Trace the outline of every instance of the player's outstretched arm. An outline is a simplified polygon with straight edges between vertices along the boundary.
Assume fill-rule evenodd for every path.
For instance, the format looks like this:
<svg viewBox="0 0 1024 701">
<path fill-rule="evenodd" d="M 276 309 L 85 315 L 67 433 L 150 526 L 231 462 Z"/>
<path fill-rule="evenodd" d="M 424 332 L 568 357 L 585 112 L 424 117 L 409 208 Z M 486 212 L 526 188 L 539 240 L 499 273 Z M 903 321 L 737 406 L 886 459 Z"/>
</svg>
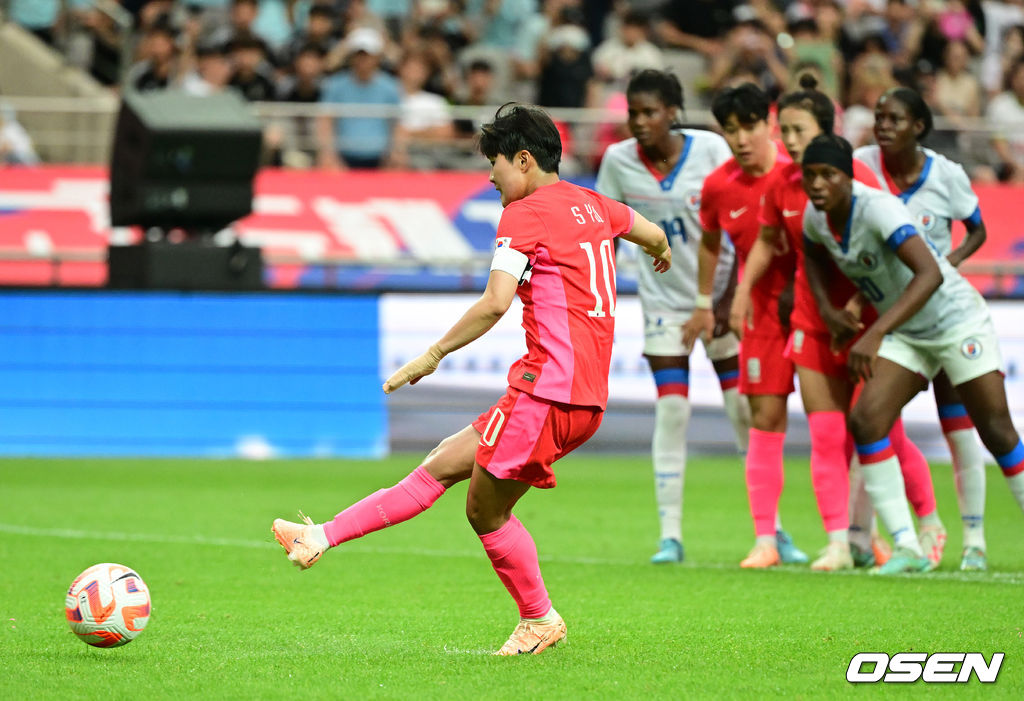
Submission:
<svg viewBox="0 0 1024 701">
<path fill-rule="evenodd" d="M 653 266 L 657 272 L 663 273 L 671 268 L 671 249 L 665 232 L 657 225 L 649 221 L 639 213 L 634 213 L 634 222 L 631 231 L 621 236 L 624 240 L 637 244 L 648 255 L 654 259 Z"/>
<path fill-rule="evenodd" d="M 414 384 L 422 378 L 434 372 L 443 358 L 449 353 L 460 348 L 477 339 L 493 327 L 509 308 L 516 292 L 518 280 L 509 273 L 499 270 L 493 270 L 490 274 L 486 288 L 481 296 L 448 331 L 442 338 L 421 355 L 405 364 L 390 377 L 383 385 L 383 390 L 387 395 L 407 383 Z"/>
<path fill-rule="evenodd" d="M 714 316 L 712 312 L 712 299 L 714 276 L 718 261 L 721 244 L 721 231 L 710 232 L 705 230 L 702 233 L 700 246 L 698 252 L 698 292 L 693 315 L 683 326 L 683 344 L 689 347 L 702 335 L 710 340 L 714 331 Z"/>
</svg>

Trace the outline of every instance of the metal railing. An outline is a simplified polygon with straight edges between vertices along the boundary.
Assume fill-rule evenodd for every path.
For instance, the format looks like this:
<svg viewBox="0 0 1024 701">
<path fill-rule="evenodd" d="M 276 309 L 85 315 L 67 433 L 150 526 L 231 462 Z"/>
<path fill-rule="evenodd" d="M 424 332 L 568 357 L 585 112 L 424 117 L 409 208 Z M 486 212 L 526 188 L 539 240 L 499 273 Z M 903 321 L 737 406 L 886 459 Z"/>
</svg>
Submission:
<svg viewBox="0 0 1024 701">
<path fill-rule="evenodd" d="M 110 120 L 92 119 L 88 117 L 113 117 L 119 108 L 119 98 L 111 93 L 100 97 L 51 97 L 4 95 L 2 100 L 20 114 L 67 115 L 73 124 L 81 124 L 82 128 L 29 130 L 35 145 L 43 160 L 61 162 L 75 161 L 74 154 L 101 152 L 109 156 L 113 130 L 91 126 L 112 124 Z M 359 117 L 401 119 L 401 106 L 316 103 L 256 102 L 251 107 L 269 130 L 278 130 L 282 148 L 315 154 L 319 149 L 313 124 L 319 116 L 342 119 Z M 994 160 L 988 152 L 990 139 L 997 134 L 1015 133 L 1018 126 L 995 123 L 983 118 L 961 119 L 955 123 L 937 115 L 933 135 L 928 144 L 955 160 L 982 163 Z M 625 117 L 621 112 L 604 109 L 572 108 L 556 108 L 548 110 L 554 119 L 567 125 L 573 139 L 569 159 L 575 159 L 578 164 L 569 163 L 570 172 L 586 172 L 597 162 L 603 143 L 597 139 L 600 127 L 623 125 Z M 445 160 L 454 153 L 468 156 L 475 155 L 472 137 L 446 143 L 413 141 L 415 148 L 427 152 L 434 151 L 437 158 L 424 160 L 425 168 L 451 167 Z M 451 106 L 448 111 L 452 119 L 478 121 L 491 118 L 498 105 L 486 106 Z M 708 110 L 691 110 L 685 116 L 688 125 L 713 129 L 716 123 Z M 937 144 L 937 137 L 942 134 L 959 136 L 959 142 L 968 141 L 969 154 L 957 151 L 963 148 L 945 139 Z M 455 159 L 455 168 L 484 166 L 465 159 Z M 62 154 L 71 154 L 72 158 L 52 158 Z"/>
</svg>

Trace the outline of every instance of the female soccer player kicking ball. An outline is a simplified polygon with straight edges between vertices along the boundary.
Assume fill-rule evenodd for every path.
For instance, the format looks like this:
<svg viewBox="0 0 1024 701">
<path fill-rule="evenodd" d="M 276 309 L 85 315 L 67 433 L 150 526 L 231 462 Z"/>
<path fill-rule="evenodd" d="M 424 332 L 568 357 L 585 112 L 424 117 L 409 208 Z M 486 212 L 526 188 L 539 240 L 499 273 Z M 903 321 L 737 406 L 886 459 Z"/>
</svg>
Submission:
<svg viewBox="0 0 1024 701">
<path fill-rule="evenodd" d="M 534 540 L 511 510 L 530 487 L 551 488 L 557 483 L 550 464 L 586 441 L 598 428 L 605 408 L 615 311 L 614 239 L 618 236 L 635 243 L 654 259 L 653 268 L 662 273 L 671 267 L 671 250 L 664 232 L 625 205 L 559 179 L 560 137 L 548 114 L 531 106 L 508 104 L 499 109 L 493 122 L 482 127 L 480 149 L 491 163 L 490 179 L 500 194 L 503 207 L 489 279 L 483 295 L 437 343 L 393 374 L 382 386 L 386 394 L 432 373 L 444 356 L 482 336 L 504 315 L 517 293 L 522 302 L 527 353 L 509 369 L 507 394 L 469 426 L 441 442 L 419 467 L 395 486 L 377 491 L 321 525 L 274 520 L 273 531 L 291 561 L 304 570 L 314 564 L 328 548 L 412 518 L 430 507 L 451 485 L 469 478 L 466 513 L 494 568 L 520 609 L 520 622 L 498 655 L 537 654 L 566 637 L 565 623 L 551 605 L 541 574 Z"/>
<path fill-rule="evenodd" d="M 916 226 L 955 267 L 979 249 L 987 237 L 978 199 L 962 166 L 919 144 L 932 130 L 932 114 L 922 97 L 913 90 L 901 87 L 888 90 L 876 104 L 874 132 L 878 145 L 866 146 L 855 151 L 854 156 L 867 164 L 877 175 L 884 189 L 900 198 L 914 216 Z M 984 526 L 985 491 L 985 469 L 983 457 L 971 420 L 945 373 L 940 372 L 933 380 L 933 390 L 943 432 L 951 453 L 963 529 L 962 571 L 986 570 L 987 566 Z M 940 559 L 946 537 L 945 530 L 934 525 L 922 527 L 922 541 L 927 545 L 926 552 L 936 563 Z M 951 225 L 954 220 L 963 220 L 967 234 L 954 250 L 952 244 Z"/>
<path fill-rule="evenodd" d="M 650 366 L 657 390 L 652 445 L 652 455 L 661 535 L 658 550 L 650 560 L 656 564 L 683 562 L 682 530 L 683 490 L 687 451 L 687 432 L 691 411 L 689 396 L 689 347 L 683 344 L 682 326 L 695 309 L 700 198 L 700 191 L 706 176 L 730 158 L 730 150 L 723 138 L 709 131 L 678 128 L 683 108 L 682 88 L 673 74 L 648 68 L 636 74 L 627 85 L 628 123 L 633 138 L 609 146 L 602 160 L 595 185 L 598 192 L 626 204 L 663 227 L 673 248 L 673 269 L 668 275 L 658 275 L 645 265 L 638 270 L 638 288 L 644 322 L 644 355 Z M 714 338 L 705 339 L 705 348 L 719 378 L 724 405 L 741 452 L 746 452 L 751 413 L 746 398 L 738 393 L 738 340 L 723 323 L 716 325 Z M 715 275 L 713 297 L 717 308 L 727 310 L 734 273 L 734 255 L 731 245 L 723 248 Z"/>
<path fill-rule="evenodd" d="M 797 252 L 790 337 L 785 352 L 795 365 L 810 431 L 812 484 L 829 543 L 811 568 L 817 571 L 832 571 L 875 564 L 869 523 L 874 511 L 868 510 L 868 529 L 849 535 L 849 500 L 850 488 L 846 417 L 855 390 L 846 367 L 846 352 L 833 352 L 827 325 L 820 315 L 805 274 L 803 258 L 803 214 L 808 200 L 802 186 L 800 159 L 808 143 L 820 133 L 832 133 L 835 117 L 832 99 L 816 89 L 816 82 L 812 76 L 803 76 L 800 90 L 782 95 L 777 106 L 782 140 L 793 162 L 771 175 L 760 209 L 760 234 L 750 253 L 732 305 L 730 324 L 741 337 L 747 327 L 753 327 L 751 291 L 772 263 L 773 251 L 791 249 Z M 899 418 L 890 437 L 900 462 L 910 500 L 920 518 L 938 520 L 930 469 L 922 453 L 906 436 Z M 837 271 L 829 277 L 829 297 L 841 309 L 856 293 L 856 288 Z M 865 164 L 854 161 L 854 178 L 877 188 L 877 179 Z"/>
<path fill-rule="evenodd" d="M 853 181 L 853 159 L 849 144 L 838 136 L 822 135 L 815 138 L 803 153 L 803 185 L 811 203 L 804 215 L 806 266 L 811 289 L 837 343 L 846 343 L 862 326 L 855 317 L 835 309 L 827 296 L 827 262 L 833 259 L 845 276 L 854 282 L 881 315 L 849 349 L 849 366 L 854 375 L 865 380 L 864 388 L 850 415 L 849 424 L 873 506 L 895 541 L 894 555 L 878 571 L 883 574 L 929 571 L 936 565 L 922 553 L 908 508 L 896 456 L 887 435 L 900 411 L 940 371 L 945 371 L 977 428 L 983 442 L 997 460 L 1018 503 L 1024 508 L 1024 446 L 1012 423 L 1006 401 L 997 336 L 985 302 L 978 293 L 916 229 L 909 209 L 896 197 Z"/>
</svg>

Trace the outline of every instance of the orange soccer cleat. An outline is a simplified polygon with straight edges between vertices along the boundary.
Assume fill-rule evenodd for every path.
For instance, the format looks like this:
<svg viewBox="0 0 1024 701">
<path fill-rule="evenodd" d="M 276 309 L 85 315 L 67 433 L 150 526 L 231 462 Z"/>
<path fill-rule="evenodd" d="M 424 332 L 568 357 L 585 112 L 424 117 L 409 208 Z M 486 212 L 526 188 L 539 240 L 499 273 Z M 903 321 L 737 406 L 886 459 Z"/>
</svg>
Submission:
<svg viewBox="0 0 1024 701">
<path fill-rule="evenodd" d="M 746 558 L 740 563 L 740 567 L 745 568 L 762 569 L 778 565 L 781 561 L 777 548 L 771 544 L 765 543 L 755 545 Z"/>
<path fill-rule="evenodd" d="M 566 638 L 566 626 L 562 618 L 552 609 L 549 615 L 550 620 L 543 622 L 536 620 L 521 619 L 519 623 L 505 644 L 493 654 L 501 656 L 509 656 L 523 654 L 538 654 L 549 647 L 553 647 L 559 642 Z"/>
<path fill-rule="evenodd" d="M 280 519 L 275 519 L 272 526 L 272 530 L 277 540 L 286 550 L 288 559 L 301 569 L 308 569 L 319 560 L 324 551 L 310 532 L 315 524 L 310 518 L 300 512 L 300 516 L 305 524 L 291 522 Z"/>
</svg>

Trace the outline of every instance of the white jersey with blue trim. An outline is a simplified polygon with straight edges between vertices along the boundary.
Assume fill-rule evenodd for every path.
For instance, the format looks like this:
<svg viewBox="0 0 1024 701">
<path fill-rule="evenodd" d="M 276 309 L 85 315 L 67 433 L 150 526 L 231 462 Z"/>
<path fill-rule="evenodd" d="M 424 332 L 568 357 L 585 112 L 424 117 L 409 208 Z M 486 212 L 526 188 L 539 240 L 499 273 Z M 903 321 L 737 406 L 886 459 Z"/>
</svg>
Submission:
<svg viewBox="0 0 1024 701">
<path fill-rule="evenodd" d="M 916 182 L 903 192 L 896 192 L 884 169 L 881 150 L 877 145 L 862 146 L 853 152 L 854 157 L 865 163 L 877 176 L 882 189 L 900 198 L 913 214 L 916 228 L 927 237 L 943 255 L 948 255 L 952 249 L 951 227 L 954 220 L 977 223 L 981 221 L 979 201 L 962 166 L 927 148 L 922 149 L 926 158 L 922 171 Z"/>
<path fill-rule="evenodd" d="M 641 305 L 647 313 L 693 311 L 697 289 L 698 253 L 702 231 L 699 219 L 701 191 L 705 177 L 732 156 L 722 136 L 709 131 L 681 129 L 686 141 L 675 168 L 667 175 L 659 176 L 652 172 L 635 139 L 631 138 L 609 146 L 604 154 L 596 181 L 596 191 L 626 204 L 664 229 L 672 248 L 672 268 L 665 274 L 655 273 L 652 267 L 641 262 L 637 272 Z M 712 296 L 717 300 L 726 289 L 735 257 L 733 245 L 724 236 Z"/>
<path fill-rule="evenodd" d="M 881 314 L 889 309 L 908 286 L 915 274 L 896 256 L 896 250 L 908 237 L 919 235 L 910 211 L 897 197 L 854 181 L 851 212 L 840 241 L 833 236 L 828 224 L 826 214 L 808 203 L 804 214 L 804 236 L 811 243 L 825 247 L 840 269 L 861 291 Z M 936 258 L 944 281 L 919 311 L 895 330 L 907 336 L 920 339 L 940 339 L 943 332 L 979 315 L 987 315 L 987 308 L 981 296 L 937 250 L 933 243 L 927 246 Z"/>
</svg>

